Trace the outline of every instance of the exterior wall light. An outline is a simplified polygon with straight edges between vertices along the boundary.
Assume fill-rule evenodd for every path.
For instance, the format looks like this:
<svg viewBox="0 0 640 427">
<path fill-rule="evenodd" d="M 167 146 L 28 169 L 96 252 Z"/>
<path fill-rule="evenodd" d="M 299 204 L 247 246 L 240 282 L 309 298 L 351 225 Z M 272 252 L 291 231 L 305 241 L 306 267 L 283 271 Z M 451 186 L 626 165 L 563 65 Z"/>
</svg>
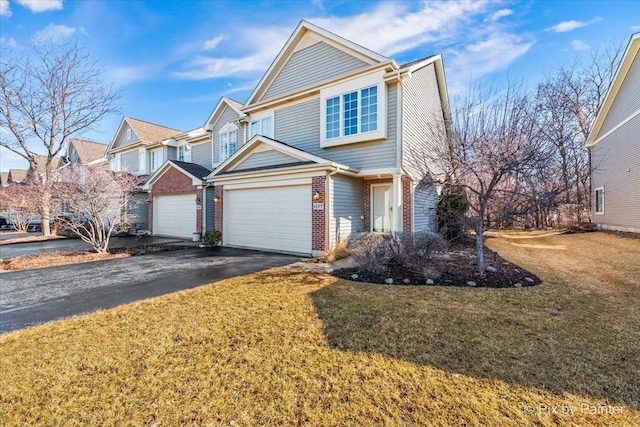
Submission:
<svg viewBox="0 0 640 427">
<path fill-rule="evenodd" d="M 216 203 L 220 201 L 220 197 L 217 195 L 215 195 L 214 198 L 214 202 Z"/>
<path fill-rule="evenodd" d="M 313 193 L 313 200 L 319 200 L 320 198 L 320 193 L 321 192 L 317 191 Z"/>
</svg>

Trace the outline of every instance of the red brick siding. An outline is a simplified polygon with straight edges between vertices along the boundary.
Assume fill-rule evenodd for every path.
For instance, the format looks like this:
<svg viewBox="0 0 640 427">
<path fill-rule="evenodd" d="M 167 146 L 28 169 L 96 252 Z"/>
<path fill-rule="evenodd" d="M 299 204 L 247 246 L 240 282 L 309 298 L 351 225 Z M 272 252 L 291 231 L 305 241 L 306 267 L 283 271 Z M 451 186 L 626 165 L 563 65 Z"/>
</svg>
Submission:
<svg viewBox="0 0 640 427">
<path fill-rule="evenodd" d="M 312 221 L 312 250 L 323 251 L 326 249 L 326 211 L 328 208 L 326 201 L 326 176 L 314 176 L 312 179 L 312 196 L 317 192 L 320 194 L 319 199 L 315 200 L 311 197 Z M 323 203 L 325 208 L 324 210 L 313 210 L 313 203 Z"/>
<path fill-rule="evenodd" d="M 215 212 L 214 217 L 215 218 L 214 223 L 215 230 L 222 232 L 223 228 L 223 186 L 219 185 L 214 187 L 214 198 L 218 198 L 218 202 L 214 201 L 214 208 Z"/>
<path fill-rule="evenodd" d="M 197 190 L 193 184 L 192 179 L 174 167 L 170 167 L 153 185 L 149 197 L 148 209 L 149 217 L 149 228 L 153 233 L 153 199 L 158 196 L 187 194 L 192 193 L 195 200 L 196 194 L 202 201 L 202 190 Z M 202 230 L 202 215 L 201 210 L 196 210 L 196 223 L 199 230 Z"/>
<path fill-rule="evenodd" d="M 202 223 L 203 217 L 202 213 L 203 203 L 203 190 L 204 189 L 200 188 L 196 190 L 196 197 L 200 201 L 196 203 L 196 228 L 198 231 L 203 232 L 203 221 Z"/>
<path fill-rule="evenodd" d="M 402 221 L 403 231 L 408 232 L 412 232 L 412 216 L 412 179 L 406 176 L 402 176 L 402 204 L 403 208 L 402 212 Z"/>
<path fill-rule="evenodd" d="M 392 178 L 383 178 L 385 179 L 380 179 L 364 180 L 364 204 L 365 202 L 364 211 L 364 217 L 365 231 L 370 232 L 372 227 L 371 220 L 371 185 L 374 184 L 392 183 Z"/>
</svg>

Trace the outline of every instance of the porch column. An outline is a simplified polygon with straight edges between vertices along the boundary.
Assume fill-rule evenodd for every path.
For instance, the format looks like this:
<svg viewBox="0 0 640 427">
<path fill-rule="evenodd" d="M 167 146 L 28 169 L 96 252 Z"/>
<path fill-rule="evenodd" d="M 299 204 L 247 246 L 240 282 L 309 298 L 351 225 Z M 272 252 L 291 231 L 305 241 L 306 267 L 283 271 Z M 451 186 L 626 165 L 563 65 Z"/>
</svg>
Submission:
<svg viewBox="0 0 640 427">
<path fill-rule="evenodd" d="M 402 231 L 402 180 L 400 174 L 393 174 L 392 191 L 392 210 L 391 231 L 394 232 L 398 231 Z"/>
</svg>

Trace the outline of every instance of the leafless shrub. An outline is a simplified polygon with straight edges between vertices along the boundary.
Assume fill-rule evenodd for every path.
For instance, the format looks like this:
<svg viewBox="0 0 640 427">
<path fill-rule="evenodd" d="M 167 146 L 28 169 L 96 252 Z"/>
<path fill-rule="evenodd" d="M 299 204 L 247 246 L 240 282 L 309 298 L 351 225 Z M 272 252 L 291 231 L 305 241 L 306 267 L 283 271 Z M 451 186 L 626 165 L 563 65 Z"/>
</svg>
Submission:
<svg viewBox="0 0 640 427">
<path fill-rule="evenodd" d="M 363 233 L 354 240 L 351 253 L 355 262 L 363 269 L 367 271 L 378 272 L 386 270 L 387 259 L 386 261 L 387 244 L 384 237 L 380 234 L 374 233 Z"/>
<path fill-rule="evenodd" d="M 389 241 L 388 245 L 389 255 L 388 254 L 389 262 L 393 262 L 405 269 L 420 273 L 426 276 L 435 254 L 447 250 L 447 241 L 440 235 L 435 233 L 423 232 L 396 232 Z"/>
</svg>

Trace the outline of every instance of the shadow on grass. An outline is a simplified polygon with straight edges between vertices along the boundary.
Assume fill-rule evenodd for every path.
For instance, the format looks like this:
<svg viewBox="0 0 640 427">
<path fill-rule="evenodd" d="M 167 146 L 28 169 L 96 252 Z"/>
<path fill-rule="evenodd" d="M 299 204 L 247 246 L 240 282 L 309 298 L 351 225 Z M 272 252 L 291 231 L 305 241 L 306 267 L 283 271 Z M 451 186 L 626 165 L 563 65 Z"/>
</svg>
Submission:
<svg viewBox="0 0 640 427">
<path fill-rule="evenodd" d="M 517 289 L 482 289 L 388 286 L 342 281 L 311 293 L 311 298 L 322 321 L 329 344 L 341 350 L 371 352 L 421 365 L 425 365 L 478 378 L 500 380 L 508 383 L 537 387 L 557 393 L 568 392 L 579 395 L 606 399 L 612 404 L 624 404 L 636 409 L 640 409 L 640 346 L 636 315 L 622 311 L 611 317 L 601 317 L 610 302 L 596 294 L 543 283 L 535 288 Z"/>
</svg>

